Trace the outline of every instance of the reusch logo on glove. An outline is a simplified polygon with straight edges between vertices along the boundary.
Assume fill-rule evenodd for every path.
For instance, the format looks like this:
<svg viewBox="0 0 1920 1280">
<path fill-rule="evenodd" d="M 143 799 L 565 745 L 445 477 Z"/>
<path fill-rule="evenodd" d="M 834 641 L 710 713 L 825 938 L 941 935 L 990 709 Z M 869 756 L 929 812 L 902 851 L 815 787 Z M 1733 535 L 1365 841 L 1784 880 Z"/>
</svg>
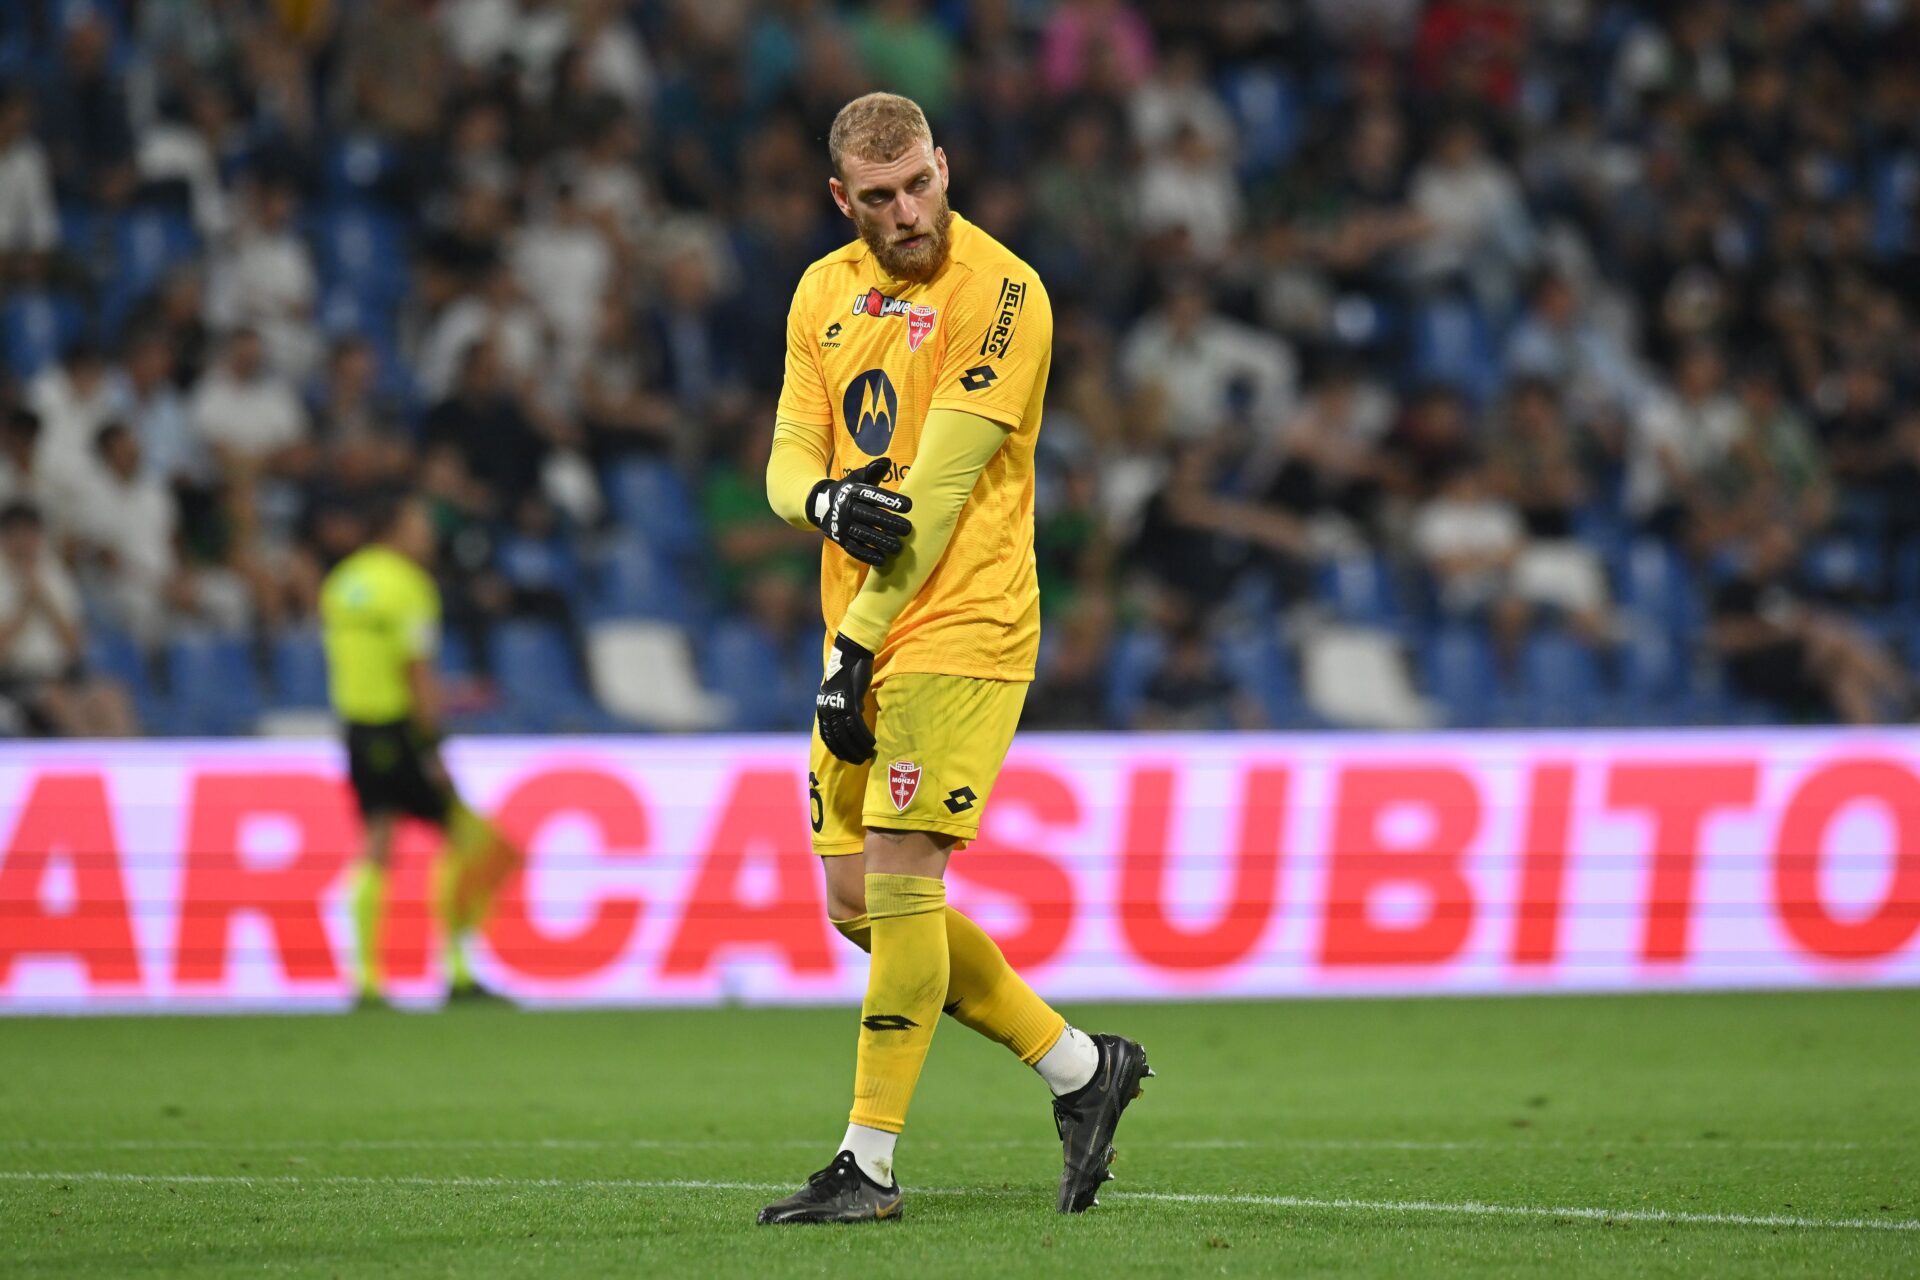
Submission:
<svg viewBox="0 0 1920 1280">
<path fill-rule="evenodd" d="M 904 812 L 917 792 L 921 774 L 921 767 L 909 761 L 895 761 L 888 765 L 888 784 L 889 794 L 898 811 Z"/>
<path fill-rule="evenodd" d="M 885 454 L 891 442 L 898 416 L 898 396 L 885 369 L 874 368 L 859 374 L 848 386 L 843 398 L 843 420 L 850 435 L 861 450 L 870 456 Z"/>
</svg>

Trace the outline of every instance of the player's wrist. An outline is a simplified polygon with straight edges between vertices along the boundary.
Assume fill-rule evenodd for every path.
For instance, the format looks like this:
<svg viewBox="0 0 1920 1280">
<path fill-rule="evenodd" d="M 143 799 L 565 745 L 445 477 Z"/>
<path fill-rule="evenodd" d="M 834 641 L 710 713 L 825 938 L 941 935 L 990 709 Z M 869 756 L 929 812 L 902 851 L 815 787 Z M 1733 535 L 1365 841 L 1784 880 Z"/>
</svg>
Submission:
<svg viewBox="0 0 1920 1280">
<path fill-rule="evenodd" d="M 817 527 L 823 527 L 830 505 L 831 497 L 830 492 L 834 484 L 831 478 L 823 478 L 811 487 L 803 507 L 803 512 L 808 521 Z"/>
<path fill-rule="evenodd" d="M 876 635 L 863 619 L 850 615 L 843 618 L 840 629 L 835 637 L 835 646 L 842 646 L 849 651 L 849 656 L 863 656 L 870 659 L 876 654 L 884 642 L 884 633 Z"/>
<path fill-rule="evenodd" d="M 835 634 L 834 645 L 847 658 L 856 658 L 871 661 L 874 657 L 878 647 L 878 643 L 865 643 L 844 629 Z"/>
</svg>

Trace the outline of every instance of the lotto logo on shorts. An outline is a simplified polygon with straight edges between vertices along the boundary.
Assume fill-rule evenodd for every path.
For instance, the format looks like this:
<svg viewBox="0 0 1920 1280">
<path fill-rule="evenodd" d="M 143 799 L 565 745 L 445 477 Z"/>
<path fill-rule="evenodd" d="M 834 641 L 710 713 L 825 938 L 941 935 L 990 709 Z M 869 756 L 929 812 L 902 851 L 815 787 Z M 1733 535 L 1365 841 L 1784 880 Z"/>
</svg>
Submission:
<svg viewBox="0 0 1920 1280">
<path fill-rule="evenodd" d="M 909 761 L 896 761 L 888 765 L 888 784 L 889 794 L 898 811 L 904 812 L 910 804 L 917 791 L 921 775 L 921 767 Z"/>
</svg>

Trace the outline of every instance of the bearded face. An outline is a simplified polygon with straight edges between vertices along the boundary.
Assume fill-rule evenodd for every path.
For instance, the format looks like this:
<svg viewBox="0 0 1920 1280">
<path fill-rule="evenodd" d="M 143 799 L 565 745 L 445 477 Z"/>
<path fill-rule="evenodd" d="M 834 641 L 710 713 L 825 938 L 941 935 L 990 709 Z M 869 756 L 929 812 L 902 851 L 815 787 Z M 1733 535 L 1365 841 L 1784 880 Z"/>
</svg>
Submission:
<svg viewBox="0 0 1920 1280">
<path fill-rule="evenodd" d="M 859 216 L 856 220 L 861 236 L 883 269 L 893 278 L 919 283 L 930 281 L 945 262 L 950 246 L 951 210 L 945 191 L 940 191 L 935 200 L 929 202 L 916 226 L 902 229 L 891 213 L 879 217 Z"/>
<path fill-rule="evenodd" d="M 925 144 L 884 162 L 849 160 L 845 180 L 835 180 L 835 197 L 851 218 L 879 265 L 893 278 L 921 284 L 931 280 L 945 264 L 950 246 L 952 212 L 947 198 L 944 154 Z"/>
</svg>

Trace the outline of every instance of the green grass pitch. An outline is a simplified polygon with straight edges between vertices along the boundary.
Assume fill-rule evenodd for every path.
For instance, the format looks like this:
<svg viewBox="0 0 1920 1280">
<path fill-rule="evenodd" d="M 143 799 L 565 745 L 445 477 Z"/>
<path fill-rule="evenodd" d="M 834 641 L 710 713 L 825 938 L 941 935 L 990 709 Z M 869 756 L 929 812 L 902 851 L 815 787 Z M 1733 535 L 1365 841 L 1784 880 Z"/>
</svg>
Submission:
<svg viewBox="0 0 1920 1280">
<path fill-rule="evenodd" d="M 0 1276 L 33 1276 L 910 1276 L 1211 1275 L 1920 1276 L 1920 992 L 1117 1006 L 1070 1009 L 1076 1023 L 1141 1038 L 1160 1073 L 1121 1130 L 1117 1182 L 1087 1216 L 1067 1220 L 1051 1212 L 1059 1160 L 1042 1085 L 1007 1055 L 948 1022 L 939 1032 L 899 1157 L 908 1196 L 904 1221 L 847 1228 L 757 1228 L 753 1212 L 824 1162 L 845 1120 L 855 1027 L 852 1010 L 526 1013 L 496 1007 L 342 1017 L 0 1021 Z"/>
</svg>

